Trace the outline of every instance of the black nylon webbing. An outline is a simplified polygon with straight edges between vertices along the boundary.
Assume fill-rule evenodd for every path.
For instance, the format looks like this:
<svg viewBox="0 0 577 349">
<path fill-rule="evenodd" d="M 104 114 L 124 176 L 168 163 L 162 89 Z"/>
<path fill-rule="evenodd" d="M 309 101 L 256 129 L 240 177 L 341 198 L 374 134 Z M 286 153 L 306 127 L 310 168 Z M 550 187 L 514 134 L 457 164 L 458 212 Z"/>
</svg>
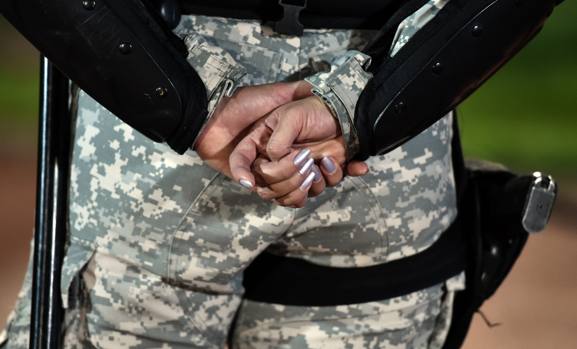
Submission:
<svg viewBox="0 0 577 349">
<path fill-rule="evenodd" d="M 265 252 L 258 257 L 245 272 L 244 285 L 246 289 L 245 298 L 255 301 L 287 305 L 308 306 L 328 306 L 361 303 L 397 297 L 438 284 L 464 270 L 466 261 L 466 246 L 460 230 L 460 224 L 458 220 L 430 247 L 419 253 L 409 257 L 374 266 L 358 268 L 341 268 L 321 266 L 301 259 L 278 256 Z"/>
<path fill-rule="evenodd" d="M 380 29 L 387 19 L 403 4 L 405 0 L 384 0 L 380 1 L 368 0 L 345 1 L 323 0 L 307 0 L 307 7 L 301 12 L 300 21 L 306 28 L 317 29 L 321 28 L 344 29 Z M 243 1 L 233 0 L 180 0 L 184 13 L 189 14 L 259 20 L 266 22 L 272 22 L 280 19 L 284 12 L 277 0 L 247 0 Z"/>
</svg>

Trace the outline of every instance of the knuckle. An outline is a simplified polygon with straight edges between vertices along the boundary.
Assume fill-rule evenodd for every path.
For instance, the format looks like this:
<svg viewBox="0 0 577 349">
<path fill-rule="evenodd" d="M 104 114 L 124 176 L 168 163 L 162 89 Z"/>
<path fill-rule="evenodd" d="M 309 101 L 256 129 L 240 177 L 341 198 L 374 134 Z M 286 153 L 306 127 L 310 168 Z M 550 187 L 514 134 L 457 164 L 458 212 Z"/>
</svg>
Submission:
<svg viewBox="0 0 577 349">
<path fill-rule="evenodd" d="M 336 186 L 337 185 L 341 182 L 342 178 L 342 176 L 333 176 L 327 180 L 327 186 L 332 187 Z"/>
<path fill-rule="evenodd" d="M 283 153 L 285 149 L 285 145 L 284 145 L 279 142 L 275 140 L 271 139 L 268 143 L 266 147 L 266 153 L 273 156 L 278 155 Z"/>
<path fill-rule="evenodd" d="M 299 190 L 295 190 L 286 196 L 283 201 L 286 205 L 291 206 L 297 205 L 298 204 L 305 199 L 306 195 L 305 193 Z"/>
</svg>

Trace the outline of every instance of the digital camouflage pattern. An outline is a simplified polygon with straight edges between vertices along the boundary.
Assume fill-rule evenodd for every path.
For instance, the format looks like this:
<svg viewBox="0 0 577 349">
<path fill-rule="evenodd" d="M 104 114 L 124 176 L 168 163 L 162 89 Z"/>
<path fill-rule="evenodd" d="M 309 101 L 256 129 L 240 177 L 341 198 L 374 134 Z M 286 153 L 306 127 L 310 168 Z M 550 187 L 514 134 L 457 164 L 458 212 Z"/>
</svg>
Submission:
<svg viewBox="0 0 577 349">
<path fill-rule="evenodd" d="M 246 73 L 246 70 L 233 59 L 229 53 L 222 48 L 208 44 L 203 37 L 188 30 L 180 33 L 188 50 L 188 54 L 187 61 L 194 67 L 196 72 L 204 83 L 207 91 L 209 113 L 207 118 L 211 117 L 215 107 L 224 95 L 231 96 L 234 92 L 236 85 Z"/>
<path fill-rule="evenodd" d="M 372 74 L 365 71 L 370 64 L 370 57 L 358 51 L 350 50 L 345 55 L 339 57 L 332 62 L 331 70 L 327 72 L 321 72 L 305 79 L 313 86 L 312 90 L 314 94 L 322 98 L 339 122 L 343 138 L 345 142 L 347 159 L 351 159 L 359 151 L 359 142 L 357 133 L 354 124 L 355 108 L 361 93 L 370 79 L 372 78 Z"/>
<path fill-rule="evenodd" d="M 394 37 L 390 52 L 391 57 L 398 53 L 398 52 L 410 39 L 416 32 L 422 28 L 431 20 L 435 17 L 438 13 L 450 0 L 430 0 L 410 16 L 405 19 L 398 27 Z"/>
<path fill-rule="evenodd" d="M 369 159 L 370 174 L 361 178 L 346 178 L 342 183 L 310 201 L 304 209 L 285 208 L 268 203 L 211 169 L 191 150 L 182 156 L 175 154 L 165 145 L 152 142 L 123 123 L 84 93 L 80 91 L 72 162 L 70 199 L 70 235 L 61 283 L 66 315 L 64 348 L 222 348 L 225 344 L 236 312 L 241 304 L 232 347 L 263 347 L 318 348 L 386 347 L 394 343 L 423 346 L 440 342 L 447 325 L 450 303 L 444 303 L 456 289 L 462 288 L 462 280 L 457 279 L 397 299 L 348 306 L 298 309 L 242 301 L 242 271 L 262 250 L 303 258 L 323 265 L 351 267 L 372 265 L 414 254 L 430 246 L 455 217 L 455 194 L 450 155 L 451 116 L 446 117 L 414 139 L 391 153 Z M 315 67 L 363 46 L 370 39 L 371 32 L 339 30 L 307 30 L 302 37 L 281 36 L 254 22 L 219 18 L 185 17 L 177 30 L 182 35 L 200 34 L 206 44 L 224 49 L 246 72 L 240 83 L 250 85 L 276 81 L 301 79 L 315 72 Z M 9 328 L 8 348 L 26 348 L 29 296 L 21 298 Z M 269 330 L 274 323 L 288 325 Z M 397 331 L 402 324 L 407 325 L 403 331 Z M 332 327 L 325 326 L 331 318 Z"/>
<path fill-rule="evenodd" d="M 436 286 L 417 292 L 383 301 L 332 307 L 307 307 L 264 304 L 250 301 L 244 301 L 239 313 L 238 324 L 235 333 L 235 343 L 238 348 L 249 349 L 280 348 L 328 348 L 332 349 L 357 348 L 440 348 L 444 342 L 448 325 L 444 321 L 449 319 L 453 291 L 460 289 L 463 280 L 453 278 L 447 282 L 447 290 L 450 290 L 451 297 L 443 296 L 444 292 L 441 287 Z"/>
</svg>

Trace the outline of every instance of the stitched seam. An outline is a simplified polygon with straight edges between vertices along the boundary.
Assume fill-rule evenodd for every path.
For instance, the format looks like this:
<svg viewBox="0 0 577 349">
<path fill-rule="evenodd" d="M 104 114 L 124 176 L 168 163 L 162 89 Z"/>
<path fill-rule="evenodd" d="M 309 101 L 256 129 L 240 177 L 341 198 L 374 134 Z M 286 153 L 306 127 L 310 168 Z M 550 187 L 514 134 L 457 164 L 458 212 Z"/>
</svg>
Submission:
<svg viewBox="0 0 577 349">
<path fill-rule="evenodd" d="M 384 210 L 380 204 L 376 196 L 370 188 L 369 184 L 361 177 L 344 177 L 349 179 L 351 182 L 357 189 L 365 191 L 369 197 L 371 197 L 375 204 L 375 206 L 380 214 L 381 219 L 383 225 L 385 225 L 384 233 L 381 237 L 383 246 L 385 250 L 384 262 L 387 262 L 389 258 L 389 235 L 388 230 L 386 226 L 386 215 Z M 354 182 L 358 181 L 358 183 Z"/>
<path fill-rule="evenodd" d="M 172 234 L 170 246 L 168 251 L 166 271 L 165 274 L 168 278 L 172 279 L 176 278 L 175 273 L 172 273 L 174 263 L 174 259 L 178 257 L 175 256 L 173 259 L 173 255 L 175 244 L 177 239 L 180 235 L 181 228 L 187 218 L 189 218 L 191 212 L 197 212 L 192 209 L 198 202 L 205 193 L 209 187 L 212 187 L 212 185 L 220 173 L 217 172 L 209 181 L 209 182 L 201 191 L 195 198 L 189 206 L 182 218 L 180 220 L 175 229 L 174 234 Z"/>
</svg>

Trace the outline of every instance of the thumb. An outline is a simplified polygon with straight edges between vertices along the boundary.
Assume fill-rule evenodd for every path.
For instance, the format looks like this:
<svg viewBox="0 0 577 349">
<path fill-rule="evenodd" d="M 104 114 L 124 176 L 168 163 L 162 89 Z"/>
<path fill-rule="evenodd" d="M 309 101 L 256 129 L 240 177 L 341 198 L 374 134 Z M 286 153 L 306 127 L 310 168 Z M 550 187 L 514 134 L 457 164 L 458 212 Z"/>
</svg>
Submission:
<svg viewBox="0 0 577 349">
<path fill-rule="evenodd" d="M 347 165 L 346 169 L 347 175 L 354 177 L 362 176 L 368 173 L 369 169 L 367 164 L 365 162 L 359 161 L 352 161 L 347 164 Z"/>
<path fill-rule="evenodd" d="M 275 161 L 279 160 L 290 152 L 295 141 L 298 137 L 302 129 L 304 121 L 304 116 L 300 113 L 295 113 L 293 109 L 285 107 L 280 107 L 273 112 L 269 118 L 267 118 L 265 122 L 266 126 L 273 130 L 267 145 L 266 150 L 267 154 L 271 160 Z"/>
<path fill-rule="evenodd" d="M 293 99 L 296 100 L 311 96 L 313 96 L 312 89 L 312 85 L 306 81 L 302 80 L 295 83 L 296 84 L 293 96 Z"/>
<path fill-rule="evenodd" d="M 252 172 L 252 167 L 258 155 L 258 150 L 264 138 L 266 138 L 267 129 L 265 125 L 261 125 L 252 131 L 239 142 L 229 156 L 229 165 L 231 173 L 231 177 L 246 189 L 253 190 L 255 186 L 255 178 Z"/>
</svg>

